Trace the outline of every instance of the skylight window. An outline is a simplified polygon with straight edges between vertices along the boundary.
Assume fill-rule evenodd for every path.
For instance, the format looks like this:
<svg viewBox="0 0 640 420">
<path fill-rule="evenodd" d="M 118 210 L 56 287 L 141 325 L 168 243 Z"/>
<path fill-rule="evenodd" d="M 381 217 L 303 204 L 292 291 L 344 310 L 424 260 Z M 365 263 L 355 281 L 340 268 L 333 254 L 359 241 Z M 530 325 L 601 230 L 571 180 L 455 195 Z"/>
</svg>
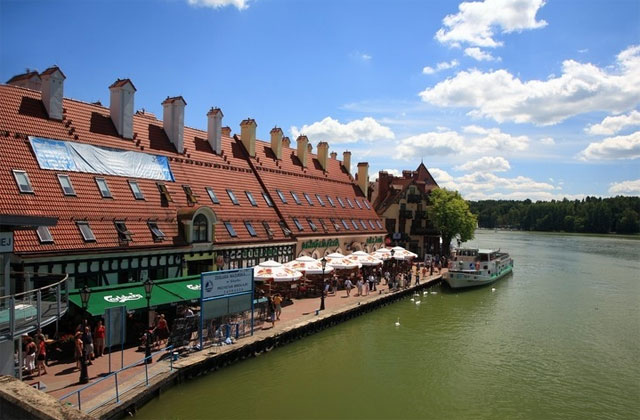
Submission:
<svg viewBox="0 0 640 420">
<path fill-rule="evenodd" d="M 274 232 L 267 221 L 263 221 L 262 224 L 266 232 L 269 239 L 273 239 L 274 235 Z"/>
<path fill-rule="evenodd" d="M 237 233 L 235 231 L 230 221 L 225 221 L 224 224 L 227 231 L 231 237 L 237 237 Z"/>
<path fill-rule="evenodd" d="M 366 200 L 363 200 L 363 202 L 365 206 L 367 209 L 371 209 L 370 204 L 369 206 L 368 200 L 364 199 Z"/>
<path fill-rule="evenodd" d="M 337 197 L 337 199 L 342 208 L 346 208 L 345 204 L 344 203 L 340 197 Z"/>
<path fill-rule="evenodd" d="M 363 230 L 368 230 L 368 228 L 364 220 L 360 220 L 360 224 L 362 225 Z"/>
<path fill-rule="evenodd" d="M 381 220 L 376 220 L 376 223 L 379 229 L 383 229 L 383 227 L 380 221 Z"/>
<path fill-rule="evenodd" d="M 303 227 L 297 218 L 293 217 L 295 218 L 292 218 L 293 221 L 299 231 L 304 231 L 304 229 Z"/>
<path fill-rule="evenodd" d="M 362 205 L 359 200 L 355 199 L 354 200 L 359 209 L 363 209 Z"/>
<path fill-rule="evenodd" d="M 355 230 L 359 230 L 359 226 L 357 222 L 355 221 L 357 220 L 351 219 L 352 224 Z"/>
<path fill-rule="evenodd" d="M 194 194 L 190 186 L 188 185 L 183 185 L 183 189 L 185 192 L 187 198 L 187 202 L 190 204 L 195 204 L 198 202 L 197 199 L 198 196 Z"/>
<path fill-rule="evenodd" d="M 326 234 L 328 232 L 328 228 L 324 220 L 320 218 L 321 219 L 318 219 L 322 228 Z"/>
<path fill-rule="evenodd" d="M 290 229 L 288 229 L 286 225 L 283 221 L 279 221 L 279 225 L 281 228 L 285 237 L 290 237 L 292 233 Z"/>
<path fill-rule="evenodd" d="M 334 228 L 336 231 L 340 231 L 341 227 L 340 226 L 336 221 L 335 219 L 331 218 L 330 217 L 330 221 L 334 227 Z"/>
<path fill-rule="evenodd" d="M 47 226 L 38 226 L 37 230 L 36 231 L 38 238 L 41 244 L 49 243 L 53 243 L 54 242 L 51 234 Z"/>
<path fill-rule="evenodd" d="M 303 193 L 303 195 L 308 203 L 309 203 L 310 206 L 313 206 L 314 205 L 312 200 L 310 196 L 306 193 Z"/>
<path fill-rule="evenodd" d="M 213 204 L 220 204 L 220 202 L 215 193 L 212 187 L 205 187 L 206 190 Z"/>
<path fill-rule="evenodd" d="M 266 203 L 269 207 L 273 207 L 273 203 L 267 193 L 263 191 L 262 194 L 263 197 Z"/>
<path fill-rule="evenodd" d="M 101 195 L 104 198 L 112 198 L 112 195 L 105 179 L 103 178 L 96 177 L 95 180 Z"/>
<path fill-rule="evenodd" d="M 153 221 L 150 221 L 147 223 L 152 235 L 155 242 L 163 241 L 166 237 L 165 233 L 158 227 L 157 222 Z"/>
<path fill-rule="evenodd" d="M 283 193 L 278 188 L 276 191 L 279 197 L 283 204 L 287 204 L 287 201 Z"/>
<path fill-rule="evenodd" d="M 230 199 L 234 205 L 239 205 L 239 203 L 235 195 L 231 189 L 226 189 L 226 191 Z"/>
<path fill-rule="evenodd" d="M 306 219 L 312 231 L 315 232 L 318 230 L 316 225 L 314 223 L 311 218 L 308 218 Z"/>
<path fill-rule="evenodd" d="M 94 242 L 97 240 L 96 239 L 87 221 L 78 221 L 76 223 L 82 235 L 85 242 Z"/>
<path fill-rule="evenodd" d="M 257 207 L 258 205 L 253 196 L 251 192 L 247 191 L 245 191 L 245 193 L 251 205 Z"/>
<path fill-rule="evenodd" d="M 327 194 L 327 199 L 329 202 L 331 206 L 332 207 L 336 207 L 334 202 L 330 196 L 328 195 Z"/>
<path fill-rule="evenodd" d="M 371 229 L 375 230 L 376 228 L 372 220 L 369 220 L 369 225 L 371 228 Z"/>
<path fill-rule="evenodd" d="M 352 202 L 349 198 L 346 198 L 348 204 L 350 208 L 353 208 L 351 209 L 355 208 Z"/>
<path fill-rule="evenodd" d="M 144 196 L 137 182 L 138 181 L 128 180 L 129 184 L 133 194 L 136 200 L 144 200 Z"/>
<path fill-rule="evenodd" d="M 157 186 L 161 195 L 161 200 L 164 200 L 168 202 L 173 202 L 171 195 L 166 186 L 164 183 L 157 183 Z"/>
<path fill-rule="evenodd" d="M 343 226 L 345 229 L 346 230 L 350 230 L 350 228 L 346 221 L 343 218 L 341 221 Z"/>
<path fill-rule="evenodd" d="M 114 223 L 117 231 L 118 233 L 119 240 L 123 242 L 127 242 L 132 241 L 132 233 L 128 230 L 124 221 L 115 221 Z"/>
<path fill-rule="evenodd" d="M 324 202 L 320 196 L 319 194 L 315 194 L 317 200 L 323 208 L 324 206 L 325 208 L 325 204 Z"/>
<path fill-rule="evenodd" d="M 303 205 L 302 204 L 298 197 L 296 193 L 292 191 L 290 191 L 290 193 L 296 203 L 296 204 L 301 205 Z"/>
<path fill-rule="evenodd" d="M 58 174 L 57 176 L 60 184 L 63 191 L 64 195 L 69 196 L 75 196 L 76 194 L 74 189 L 71 183 L 71 181 L 68 175 L 62 174 Z"/>
<path fill-rule="evenodd" d="M 250 221 L 245 221 L 244 223 L 247 230 L 250 235 L 250 236 L 255 237 L 257 236 L 257 232 L 255 230 L 253 226 Z"/>
<path fill-rule="evenodd" d="M 13 170 L 13 174 L 19 189 L 20 193 L 34 193 L 33 189 L 30 182 L 28 175 L 25 171 L 19 170 Z"/>
</svg>

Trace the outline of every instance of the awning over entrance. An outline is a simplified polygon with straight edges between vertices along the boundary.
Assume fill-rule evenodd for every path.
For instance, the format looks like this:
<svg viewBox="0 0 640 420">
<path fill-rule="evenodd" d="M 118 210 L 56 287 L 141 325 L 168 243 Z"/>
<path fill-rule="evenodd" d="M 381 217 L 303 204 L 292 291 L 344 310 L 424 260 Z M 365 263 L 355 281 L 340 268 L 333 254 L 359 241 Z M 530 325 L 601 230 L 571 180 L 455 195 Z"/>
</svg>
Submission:
<svg viewBox="0 0 640 420">
<path fill-rule="evenodd" d="M 104 314 L 106 308 L 125 305 L 128 310 L 146 308 L 147 302 L 143 282 L 134 282 L 123 284 L 92 288 L 87 310 L 91 314 L 95 316 Z M 154 286 L 151 293 L 150 306 L 153 307 L 172 303 L 188 301 L 200 298 L 200 276 L 183 277 L 154 281 Z M 69 292 L 69 300 L 79 307 L 83 307 L 78 289 Z"/>
</svg>

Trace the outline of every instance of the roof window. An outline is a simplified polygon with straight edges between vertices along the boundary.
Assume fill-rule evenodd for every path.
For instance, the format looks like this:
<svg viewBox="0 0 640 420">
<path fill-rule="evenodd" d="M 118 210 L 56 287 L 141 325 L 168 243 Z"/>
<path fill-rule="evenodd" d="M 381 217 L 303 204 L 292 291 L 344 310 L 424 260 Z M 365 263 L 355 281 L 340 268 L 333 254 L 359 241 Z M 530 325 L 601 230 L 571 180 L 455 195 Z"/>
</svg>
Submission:
<svg viewBox="0 0 640 420">
<path fill-rule="evenodd" d="M 296 193 L 292 191 L 290 191 L 290 193 L 297 205 L 302 205 L 302 204 L 298 197 Z"/>
<path fill-rule="evenodd" d="M 320 218 L 321 219 L 318 219 L 323 230 L 326 234 L 328 231 L 328 227 L 325 222 L 324 219 Z"/>
<path fill-rule="evenodd" d="M 343 201 L 340 197 L 337 197 L 337 199 L 342 208 L 346 208 L 346 207 Z"/>
<path fill-rule="evenodd" d="M 104 198 L 112 198 L 112 195 L 105 179 L 104 178 L 96 177 L 95 180 L 101 195 Z"/>
<path fill-rule="evenodd" d="M 345 230 L 350 230 L 350 228 L 346 221 L 343 219 L 341 220 L 343 227 L 344 225 Z"/>
<path fill-rule="evenodd" d="M 364 199 L 366 200 L 363 200 L 363 202 L 365 206 L 367 209 L 371 209 L 370 204 L 369 206 L 368 200 Z"/>
<path fill-rule="evenodd" d="M 352 224 L 355 230 L 359 230 L 359 226 L 356 220 L 352 219 L 351 220 Z"/>
<path fill-rule="evenodd" d="M 287 204 L 287 201 L 284 195 L 281 190 L 277 189 L 276 191 L 279 197 L 283 204 Z"/>
<path fill-rule="evenodd" d="M 137 181 L 132 180 L 128 180 L 129 184 L 133 194 L 136 200 L 144 200 L 144 196 L 137 182 Z"/>
<path fill-rule="evenodd" d="M 245 191 L 245 193 L 251 205 L 257 207 L 258 205 L 253 196 L 251 192 L 247 191 Z"/>
<path fill-rule="evenodd" d="M 127 242 L 132 241 L 132 236 L 133 234 L 128 230 L 124 221 L 115 221 L 114 223 L 117 231 L 118 233 L 119 240 L 122 242 Z"/>
<path fill-rule="evenodd" d="M 364 220 L 363 221 L 361 218 L 360 223 L 362 226 L 363 230 L 368 230 L 368 228 Z"/>
<path fill-rule="evenodd" d="M 325 196 L 327 197 L 327 199 L 329 202 L 331 206 L 332 207 L 336 207 L 334 202 L 329 195 Z"/>
<path fill-rule="evenodd" d="M 25 171 L 19 170 L 13 170 L 13 174 L 19 189 L 20 193 L 34 193 L 32 186 L 29 179 L 28 175 Z"/>
<path fill-rule="evenodd" d="M 305 192 L 304 194 L 303 192 L 303 195 L 308 203 L 309 203 L 310 206 L 313 206 L 314 205 L 312 200 L 310 196 Z"/>
<path fill-rule="evenodd" d="M 220 202 L 215 193 L 212 187 L 205 187 L 206 190 L 213 204 L 220 204 Z"/>
<path fill-rule="evenodd" d="M 36 231 L 38 238 L 41 244 L 49 243 L 53 243 L 54 242 L 51 234 L 47 226 L 38 226 L 37 230 Z"/>
<path fill-rule="evenodd" d="M 376 228 L 374 224 L 373 220 L 369 220 L 369 225 L 371 228 L 371 229 L 375 230 Z"/>
<path fill-rule="evenodd" d="M 227 231 L 231 237 L 237 237 L 237 233 L 235 231 L 230 221 L 225 221 L 224 224 Z"/>
<path fill-rule="evenodd" d="M 60 184 L 63 191 L 64 195 L 69 196 L 77 196 L 73 187 L 69 176 L 65 174 L 58 174 L 57 176 Z"/>
<path fill-rule="evenodd" d="M 252 237 L 256 237 L 257 235 L 257 233 L 254 228 L 251 222 L 247 221 L 244 222 L 246 228 L 248 232 Z"/>
<path fill-rule="evenodd" d="M 188 185 L 182 185 L 183 189 L 185 192 L 187 199 L 188 204 L 195 204 L 198 202 L 197 199 L 198 196 L 194 194 L 190 186 Z"/>
<path fill-rule="evenodd" d="M 273 207 L 274 206 L 273 203 L 267 193 L 263 191 L 262 194 L 263 197 L 266 203 L 269 207 Z"/>
<path fill-rule="evenodd" d="M 267 221 L 262 221 L 262 224 L 264 228 L 269 239 L 273 239 L 274 235 L 274 232 Z"/>
<path fill-rule="evenodd" d="M 316 225 L 313 222 L 311 218 L 308 218 L 306 219 L 312 231 L 315 232 L 318 230 Z"/>
<path fill-rule="evenodd" d="M 161 195 L 161 200 L 163 200 L 167 202 L 173 202 L 171 195 L 166 186 L 164 183 L 157 183 L 157 186 L 159 191 Z"/>
<path fill-rule="evenodd" d="M 349 198 L 346 198 L 348 204 L 350 208 L 353 208 L 351 209 L 355 208 L 352 202 Z"/>
<path fill-rule="evenodd" d="M 325 204 L 323 200 L 322 199 L 319 194 L 315 194 L 317 200 L 323 208 L 325 205 Z"/>
<path fill-rule="evenodd" d="M 383 227 L 380 221 L 381 220 L 376 220 L 376 223 L 379 229 L 383 229 Z"/>
<path fill-rule="evenodd" d="M 304 229 L 303 227 L 297 218 L 293 217 L 292 219 L 294 223 L 299 231 L 304 231 Z"/>
<path fill-rule="evenodd" d="M 337 223 L 335 219 L 331 218 L 330 217 L 330 222 L 333 224 L 334 228 L 336 231 L 340 231 L 341 229 L 340 225 Z"/>
<path fill-rule="evenodd" d="M 82 235 L 85 242 L 94 242 L 97 240 L 96 239 L 87 221 L 77 221 L 76 223 Z"/>
<path fill-rule="evenodd" d="M 359 200 L 355 199 L 354 200 L 359 209 L 363 209 L 363 207 Z"/>
<path fill-rule="evenodd" d="M 281 228 L 285 237 L 290 237 L 292 233 L 290 229 L 288 229 L 284 221 L 279 221 L 279 225 Z"/>
<path fill-rule="evenodd" d="M 162 230 L 158 227 L 157 222 L 153 221 L 148 221 L 147 223 L 152 235 L 155 242 L 163 241 L 166 237 L 166 236 Z"/>
<path fill-rule="evenodd" d="M 226 191 L 230 199 L 234 205 L 239 205 L 239 203 L 235 195 L 231 189 L 226 189 Z"/>
</svg>

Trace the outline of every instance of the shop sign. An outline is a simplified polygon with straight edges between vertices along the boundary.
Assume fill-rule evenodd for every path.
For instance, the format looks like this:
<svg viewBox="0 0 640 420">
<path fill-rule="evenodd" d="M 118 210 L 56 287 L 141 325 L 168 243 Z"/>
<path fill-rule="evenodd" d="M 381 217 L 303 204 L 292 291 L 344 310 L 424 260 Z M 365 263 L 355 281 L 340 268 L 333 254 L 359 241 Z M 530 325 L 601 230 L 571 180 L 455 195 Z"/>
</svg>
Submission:
<svg viewBox="0 0 640 420">
<path fill-rule="evenodd" d="M 382 237 L 368 237 L 366 241 L 367 245 L 368 244 L 382 243 Z"/>
<path fill-rule="evenodd" d="M 240 270 L 230 270 L 201 273 L 202 295 L 203 299 L 231 295 L 240 293 L 251 292 L 253 283 L 253 269 L 244 269 Z"/>
<path fill-rule="evenodd" d="M 0 253 L 12 253 L 13 251 L 13 232 L 0 232 Z"/>
<path fill-rule="evenodd" d="M 132 301 L 141 299 L 144 297 L 140 294 L 136 293 L 135 294 L 130 292 L 128 295 L 115 295 L 117 296 L 110 295 L 104 296 L 104 300 L 110 303 L 123 303 L 128 301 Z"/>
<path fill-rule="evenodd" d="M 335 247 L 339 246 L 339 239 L 318 239 L 316 240 L 310 240 L 302 243 L 302 249 L 327 248 L 330 247 Z"/>
</svg>

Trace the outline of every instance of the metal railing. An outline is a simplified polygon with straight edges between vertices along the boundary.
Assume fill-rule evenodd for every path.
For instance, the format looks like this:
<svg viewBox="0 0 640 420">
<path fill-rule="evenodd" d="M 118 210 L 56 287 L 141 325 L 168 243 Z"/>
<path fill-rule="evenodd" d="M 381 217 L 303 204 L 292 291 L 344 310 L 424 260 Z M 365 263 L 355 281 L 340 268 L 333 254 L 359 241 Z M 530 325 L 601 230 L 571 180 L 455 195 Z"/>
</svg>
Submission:
<svg viewBox="0 0 640 420">
<path fill-rule="evenodd" d="M 148 386 L 151 379 L 162 373 L 173 371 L 173 346 L 169 346 L 150 355 L 152 356 L 145 357 L 87 385 L 79 389 L 69 393 L 59 398 L 59 401 L 75 407 L 80 411 L 90 413 L 107 404 L 114 401 L 119 405 L 122 394 L 142 384 Z M 158 360 L 153 363 L 146 363 L 147 358 L 152 358 L 156 355 L 169 352 L 166 360 Z M 142 369 L 135 370 L 142 365 L 144 366 L 144 379 L 142 376 Z"/>
<path fill-rule="evenodd" d="M 68 275 L 64 274 L 46 274 L 47 277 L 56 276 L 62 277 L 62 279 L 49 285 L 17 294 L 0 297 L 0 342 L 10 340 L 57 321 L 65 314 L 68 308 L 68 283 L 67 285 Z M 31 273 L 32 277 L 42 275 L 37 273 Z"/>
</svg>

